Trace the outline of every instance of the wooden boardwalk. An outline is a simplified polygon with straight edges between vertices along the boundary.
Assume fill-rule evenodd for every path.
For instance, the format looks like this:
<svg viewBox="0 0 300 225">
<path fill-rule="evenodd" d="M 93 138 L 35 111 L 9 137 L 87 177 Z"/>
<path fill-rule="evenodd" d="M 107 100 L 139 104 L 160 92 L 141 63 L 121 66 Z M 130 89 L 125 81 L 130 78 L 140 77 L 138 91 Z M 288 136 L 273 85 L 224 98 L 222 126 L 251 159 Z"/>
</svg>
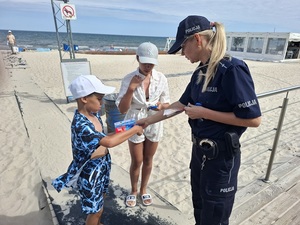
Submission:
<svg viewBox="0 0 300 225">
<path fill-rule="evenodd" d="M 247 156 L 242 157 L 242 163 L 239 176 L 239 188 L 236 196 L 235 203 L 232 215 L 230 219 L 231 225 L 287 225 L 300 225 L 300 135 L 297 131 L 300 125 L 299 100 L 299 96 L 297 101 L 289 105 L 285 120 L 282 128 L 270 177 L 267 183 L 265 180 L 266 173 L 272 146 L 273 140 L 275 135 L 279 112 L 272 120 L 272 124 L 267 124 L 268 128 L 262 127 L 261 135 L 256 137 L 251 137 L 245 138 L 245 145 L 242 152 Z M 270 127 L 274 126 L 273 131 Z"/>
<path fill-rule="evenodd" d="M 236 225 L 264 224 L 265 225 L 273 224 L 280 225 L 296 225 L 300 224 L 299 208 L 300 202 L 300 166 L 300 159 L 298 155 L 289 160 L 280 164 L 272 173 L 277 175 L 277 180 L 266 183 L 263 181 L 258 179 L 239 190 L 236 196 L 236 200 L 234 210 L 231 219 L 231 224 Z"/>
</svg>

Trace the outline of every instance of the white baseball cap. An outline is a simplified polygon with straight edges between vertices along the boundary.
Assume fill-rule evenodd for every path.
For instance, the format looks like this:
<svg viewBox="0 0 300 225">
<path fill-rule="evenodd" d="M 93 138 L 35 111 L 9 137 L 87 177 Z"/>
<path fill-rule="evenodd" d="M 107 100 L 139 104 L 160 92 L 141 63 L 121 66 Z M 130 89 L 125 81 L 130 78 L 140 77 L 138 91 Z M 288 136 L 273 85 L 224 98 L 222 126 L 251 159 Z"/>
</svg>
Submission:
<svg viewBox="0 0 300 225">
<path fill-rule="evenodd" d="M 139 62 L 143 63 L 147 63 L 151 64 L 158 65 L 158 60 L 157 62 L 158 55 L 158 51 L 157 47 L 153 44 L 149 42 L 145 42 L 141 44 L 140 44 L 138 48 L 136 53 L 139 58 Z"/>
<path fill-rule="evenodd" d="M 10 31 L 9 29 L 8 33 L 12 33 L 11 29 Z"/>
<path fill-rule="evenodd" d="M 74 99 L 76 99 L 87 96 L 93 93 L 106 94 L 112 93 L 115 89 L 115 87 L 107 86 L 102 83 L 95 75 L 81 75 L 72 81 L 69 87 L 70 90 Z"/>
</svg>

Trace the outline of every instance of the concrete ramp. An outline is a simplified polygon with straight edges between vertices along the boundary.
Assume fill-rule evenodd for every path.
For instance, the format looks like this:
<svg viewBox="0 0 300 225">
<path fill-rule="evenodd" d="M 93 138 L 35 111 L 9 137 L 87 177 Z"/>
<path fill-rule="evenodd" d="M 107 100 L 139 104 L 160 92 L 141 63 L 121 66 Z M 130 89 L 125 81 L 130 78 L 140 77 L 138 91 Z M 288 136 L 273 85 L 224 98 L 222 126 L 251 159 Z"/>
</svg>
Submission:
<svg viewBox="0 0 300 225">
<path fill-rule="evenodd" d="M 153 205 L 147 207 L 143 206 L 140 199 L 138 197 L 136 207 L 132 208 L 125 207 L 125 197 L 129 194 L 129 174 L 117 165 L 113 164 L 112 166 L 111 183 L 109 187 L 109 192 L 105 199 L 104 207 L 104 211 L 101 222 L 107 225 L 114 225 L 118 224 L 123 225 L 178 225 L 187 224 L 188 218 L 184 215 L 175 207 L 151 190 L 150 193 L 153 198 Z M 69 190 L 65 189 L 59 193 L 52 187 L 50 178 L 43 178 L 43 182 L 50 207 L 53 211 L 54 225 L 85 225 L 85 215 L 81 212 L 80 198 L 76 192 L 70 189 Z"/>
</svg>

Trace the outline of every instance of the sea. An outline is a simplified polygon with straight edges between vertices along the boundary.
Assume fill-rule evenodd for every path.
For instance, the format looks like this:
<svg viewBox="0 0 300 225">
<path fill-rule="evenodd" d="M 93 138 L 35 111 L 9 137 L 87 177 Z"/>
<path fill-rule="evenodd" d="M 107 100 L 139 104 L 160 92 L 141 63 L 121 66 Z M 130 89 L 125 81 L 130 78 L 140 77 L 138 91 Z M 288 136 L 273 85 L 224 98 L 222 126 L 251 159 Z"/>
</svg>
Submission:
<svg viewBox="0 0 300 225">
<path fill-rule="evenodd" d="M 71 33 L 72 38 L 71 38 L 65 33 L 59 32 L 58 37 L 60 45 L 60 48 L 64 48 L 70 46 L 68 45 L 73 44 L 75 49 L 85 51 L 85 50 L 92 51 L 114 51 L 131 50 L 135 50 L 141 43 L 146 42 L 151 42 L 157 46 L 159 50 L 163 51 L 166 45 L 167 39 L 168 37 L 139 36 L 121 35 L 98 34 L 80 33 Z M 58 43 L 57 39 L 56 32 L 34 31 L 30 31 L 12 30 L 13 33 L 16 39 L 17 46 L 21 50 L 25 51 L 26 50 L 49 49 L 58 49 Z M 0 50 L 4 50 L 8 48 L 6 40 L 7 30 L 0 30 Z M 72 39 L 72 43 L 71 44 L 70 39 Z"/>
</svg>

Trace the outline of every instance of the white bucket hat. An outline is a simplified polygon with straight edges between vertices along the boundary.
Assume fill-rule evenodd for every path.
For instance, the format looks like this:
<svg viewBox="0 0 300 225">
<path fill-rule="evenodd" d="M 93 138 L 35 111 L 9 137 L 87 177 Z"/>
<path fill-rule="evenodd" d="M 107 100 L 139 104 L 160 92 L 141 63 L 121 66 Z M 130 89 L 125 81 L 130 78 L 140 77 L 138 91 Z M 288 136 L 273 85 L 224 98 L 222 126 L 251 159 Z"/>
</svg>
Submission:
<svg viewBox="0 0 300 225">
<path fill-rule="evenodd" d="M 107 86 L 102 83 L 95 75 L 81 75 L 72 81 L 69 87 L 70 90 L 74 99 L 76 99 L 87 96 L 93 93 L 106 94 L 112 93 L 115 89 L 115 87 Z"/>
</svg>

